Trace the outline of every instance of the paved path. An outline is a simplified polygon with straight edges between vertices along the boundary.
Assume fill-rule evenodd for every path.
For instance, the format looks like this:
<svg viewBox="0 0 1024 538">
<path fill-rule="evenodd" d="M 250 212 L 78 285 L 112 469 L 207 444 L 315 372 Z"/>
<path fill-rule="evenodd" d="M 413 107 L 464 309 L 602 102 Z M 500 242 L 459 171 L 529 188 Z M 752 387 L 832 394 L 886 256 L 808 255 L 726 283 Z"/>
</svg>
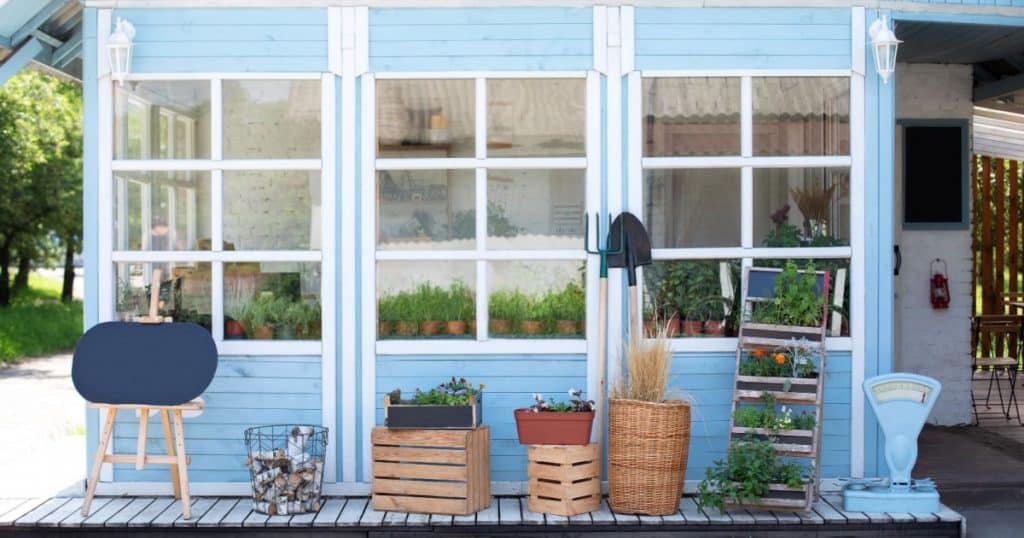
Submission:
<svg viewBox="0 0 1024 538">
<path fill-rule="evenodd" d="M 84 402 L 75 390 L 70 379 L 71 356 L 67 354 L 45 358 L 32 359 L 13 366 L 0 367 L 0 478 L 0 497 L 28 497 L 52 495 L 85 476 L 85 449 Z"/>
</svg>

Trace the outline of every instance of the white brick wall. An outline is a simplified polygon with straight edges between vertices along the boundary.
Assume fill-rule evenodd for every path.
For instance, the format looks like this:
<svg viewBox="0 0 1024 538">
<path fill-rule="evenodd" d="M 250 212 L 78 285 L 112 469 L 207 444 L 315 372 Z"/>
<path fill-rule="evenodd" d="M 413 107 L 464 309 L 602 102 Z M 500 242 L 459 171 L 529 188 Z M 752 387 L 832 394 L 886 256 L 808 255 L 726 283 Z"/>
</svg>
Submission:
<svg viewBox="0 0 1024 538">
<path fill-rule="evenodd" d="M 897 129 L 895 169 L 897 185 L 896 217 L 897 227 L 895 240 L 901 247 L 903 261 L 900 276 L 896 277 L 896 370 L 917 373 L 935 378 L 943 384 L 942 394 L 929 421 L 941 425 L 963 424 L 971 421 L 969 369 L 970 360 L 971 270 L 971 246 L 969 230 L 936 231 L 932 230 L 901 231 L 902 139 Z M 965 65 L 913 64 L 898 64 L 894 81 L 896 85 L 896 114 L 899 119 L 970 119 L 973 111 L 971 66 Z M 951 301 L 949 310 L 934 310 L 930 303 L 930 261 L 940 257 L 947 262 Z"/>
</svg>

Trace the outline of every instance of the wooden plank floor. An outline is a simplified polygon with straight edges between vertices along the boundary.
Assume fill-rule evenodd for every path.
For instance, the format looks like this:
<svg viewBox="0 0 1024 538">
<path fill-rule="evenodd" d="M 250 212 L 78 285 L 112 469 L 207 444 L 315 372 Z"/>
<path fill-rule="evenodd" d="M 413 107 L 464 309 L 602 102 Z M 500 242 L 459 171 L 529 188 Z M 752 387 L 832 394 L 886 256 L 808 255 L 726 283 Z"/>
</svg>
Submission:
<svg viewBox="0 0 1024 538">
<path fill-rule="evenodd" d="M 975 373 L 972 387 L 977 405 L 979 427 L 1018 443 L 1024 444 L 1024 427 L 1019 424 L 1017 418 L 1020 411 L 1020 417 L 1024 417 L 1024 404 L 1020 403 L 1019 399 L 1024 396 L 1024 372 L 1018 373 L 1016 392 L 1017 406 L 1010 406 L 1010 418 L 1006 419 L 1004 408 L 1000 406 L 999 394 L 995 384 L 993 384 L 987 407 L 985 403 L 986 396 L 989 386 L 989 373 Z M 1008 382 L 1004 374 L 995 378 L 1003 392 L 1003 401 L 1004 405 L 1009 401 Z"/>
<path fill-rule="evenodd" d="M 366 497 L 326 498 L 319 513 L 269 517 L 252 511 L 249 499 L 200 497 L 192 499 L 192 520 L 181 519 L 179 503 L 167 498 L 97 498 L 89 517 L 80 516 L 81 498 L 21 499 L 0 499 L 0 535 L 7 531 L 47 536 L 58 526 L 63 532 L 101 535 L 157 528 L 167 532 L 183 527 L 222 530 L 227 533 L 243 529 L 315 535 L 317 530 L 334 532 L 346 529 L 362 536 L 417 535 L 473 534 L 475 529 L 486 528 L 486 534 L 529 534 L 533 536 L 568 532 L 612 534 L 641 532 L 646 535 L 692 533 L 707 535 L 764 530 L 779 536 L 821 535 L 874 536 L 881 534 L 944 536 L 960 536 L 961 516 L 947 507 L 934 514 L 868 514 L 844 511 L 839 494 L 827 494 L 817 500 L 809 513 L 731 509 L 724 514 L 699 508 L 692 497 L 682 498 L 677 513 L 663 517 L 626 515 L 612 513 L 605 500 L 596 512 L 567 518 L 529 512 L 525 497 L 494 497 L 490 506 L 475 515 L 458 517 L 373 511 Z"/>
</svg>

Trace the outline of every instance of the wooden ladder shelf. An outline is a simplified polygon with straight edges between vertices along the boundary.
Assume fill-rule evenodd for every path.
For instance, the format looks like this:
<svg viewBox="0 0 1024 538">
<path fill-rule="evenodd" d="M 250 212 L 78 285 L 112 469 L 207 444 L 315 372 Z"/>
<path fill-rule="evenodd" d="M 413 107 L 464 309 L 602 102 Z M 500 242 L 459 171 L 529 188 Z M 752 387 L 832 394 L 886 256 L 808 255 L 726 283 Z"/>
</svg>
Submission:
<svg viewBox="0 0 1024 538">
<path fill-rule="evenodd" d="M 802 488 L 791 488 L 781 484 L 771 484 L 768 495 L 754 503 L 728 504 L 756 509 L 809 511 L 818 493 L 823 414 L 823 393 L 826 368 L 826 339 L 829 287 L 829 273 L 816 271 L 822 293 L 822 317 L 820 327 L 785 326 L 749 322 L 750 316 L 757 303 L 769 300 L 779 268 L 746 267 L 743 276 L 744 294 L 739 326 L 734 389 L 730 417 L 730 441 L 750 435 L 760 439 L 771 439 L 777 456 L 795 457 L 807 459 L 811 465 L 810 482 Z M 794 340 L 806 344 L 820 359 L 817 378 L 740 376 L 740 365 L 746 355 L 757 350 L 762 350 L 770 354 L 793 344 Z M 736 426 L 735 421 L 736 411 L 741 403 L 760 403 L 764 394 L 770 394 L 778 405 L 814 406 L 815 424 L 813 430 L 777 430 Z"/>
</svg>

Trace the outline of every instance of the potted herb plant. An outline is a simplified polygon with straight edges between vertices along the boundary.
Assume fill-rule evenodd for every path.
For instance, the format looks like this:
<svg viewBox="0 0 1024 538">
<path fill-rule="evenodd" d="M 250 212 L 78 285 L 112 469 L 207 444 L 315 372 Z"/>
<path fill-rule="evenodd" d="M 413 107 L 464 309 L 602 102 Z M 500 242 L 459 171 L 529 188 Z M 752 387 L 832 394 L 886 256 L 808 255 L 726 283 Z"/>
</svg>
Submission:
<svg viewBox="0 0 1024 538">
<path fill-rule="evenodd" d="M 390 428 L 442 428 L 465 429 L 475 428 L 481 424 L 482 414 L 482 397 L 484 388 L 483 384 L 474 386 L 465 379 L 453 377 L 449 380 L 427 391 L 416 390 L 412 398 L 403 399 L 401 391 L 397 389 L 385 396 L 384 405 L 385 425 Z"/>
<path fill-rule="evenodd" d="M 418 327 L 418 313 L 414 310 L 419 308 L 418 303 L 417 296 L 407 291 L 402 291 L 391 298 L 392 303 L 390 305 L 395 318 L 392 323 L 393 331 L 396 336 L 405 337 L 409 337 L 416 334 Z"/>
<path fill-rule="evenodd" d="M 756 506 L 770 499 L 798 499 L 808 494 L 809 485 L 805 477 L 805 470 L 799 465 L 776 457 L 774 447 L 770 441 L 748 436 L 731 442 L 725 458 L 714 462 L 713 466 L 705 470 L 705 477 L 698 487 L 698 504 L 701 508 L 713 507 L 724 513 L 726 505 L 742 504 Z"/>
<path fill-rule="evenodd" d="M 467 323 L 473 312 L 474 306 L 471 290 L 464 284 L 460 282 L 456 282 L 449 287 L 447 300 L 445 306 L 446 330 L 447 334 L 455 336 L 460 336 L 465 334 L 467 329 Z"/>
<path fill-rule="evenodd" d="M 441 288 L 425 282 L 419 286 L 415 294 L 416 310 L 419 314 L 419 335 L 424 336 L 434 336 L 440 333 L 441 327 L 441 319 L 444 315 L 445 304 L 448 298 L 447 292 Z"/>
<path fill-rule="evenodd" d="M 528 300 L 526 296 L 517 290 L 501 290 L 491 294 L 489 301 L 490 333 L 497 335 L 508 335 L 513 334 L 513 330 L 526 315 Z"/>
<path fill-rule="evenodd" d="M 246 338 L 246 329 L 244 322 L 249 318 L 248 305 L 244 304 L 234 308 L 226 315 L 224 323 L 224 336 L 226 340 L 237 340 Z"/>
<path fill-rule="evenodd" d="M 787 345 L 779 348 L 767 349 L 760 348 L 749 351 L 740 361 L 737 378 L 737 389 L 742 397 L 759 397 L 761 392 L 770 391 L 779 399 L 795 403 L 803 402 L 814 403 L 816 398 L 818 370 L 821 357 L 821 347 L 804 340 L 791 340 Z"/>
<path fill-rule="evenodd" d="M 627 350 L 627 371 L 623 373 L 609 400 L 608 436 L 609 502 L 613 512 L 654 515 L 665 515 L 677 512 L 684 484 L 690 437 L 690 403 L 668 396 L 668 386 L 671 356 L 667 337 L 663 328 L 654 340 L 632 339 Z"/>
<path fill-rule="evenodd" d="M 547 322 L 550 321 L 552 310 L 552 302 L 549 295 L 530 298 L 527 303 L 526 316 L 520 321 L 520 332 L 525 336 L 532 336 L 542 334 L 546 329 Z"/>
<path fill-rule="evenodd" d="M 279 307 L 277 301 L 269 293 L 262 293 L 251 302 L 247 310 L 248 316 L 246 325 L 254 339 L 270 340 L 274 338 L 274 328 L 277 323 L 279 315 Z"/>
<path fill-rule="evenodd" d="M 569 283 L 563 290 L 556 295 L 557 299 L 553 305 L 556 334 L 569 336 L 578 334 L 580 324 L 585 319 L 586 299 L 583 289 L 577 283 Z"/>
<path fill-rule="evenodd" d="M 567 391 L 570 398 L 568 402 L 544 399 L 542 394 L 534 394 L 534 404 L 528 408 L 514 410 L 519 443 L 527 445 L 541 444 L 560 445 L 585 445 L 589 443 L 594 416 L 594 401 L 583 399 L 583 390 L 571 388 Z"/>
<path fill-rule="evenodd" d="M 306 340 L 319 340 L 322 334 L 321 319 L 321 310 L 319 302 L 303 302 L 295 304 L 296 338 Z"/>
<path fill-rule="evenodd" d="M 396 310 L 396 297 L 392 295 L 384 295 L 378 299 L 377 305 L 378 313 L 378 337 L 383 338 L 391 335 L 394 325 L 398 320 L 398 313 Z"/>
</svg>

